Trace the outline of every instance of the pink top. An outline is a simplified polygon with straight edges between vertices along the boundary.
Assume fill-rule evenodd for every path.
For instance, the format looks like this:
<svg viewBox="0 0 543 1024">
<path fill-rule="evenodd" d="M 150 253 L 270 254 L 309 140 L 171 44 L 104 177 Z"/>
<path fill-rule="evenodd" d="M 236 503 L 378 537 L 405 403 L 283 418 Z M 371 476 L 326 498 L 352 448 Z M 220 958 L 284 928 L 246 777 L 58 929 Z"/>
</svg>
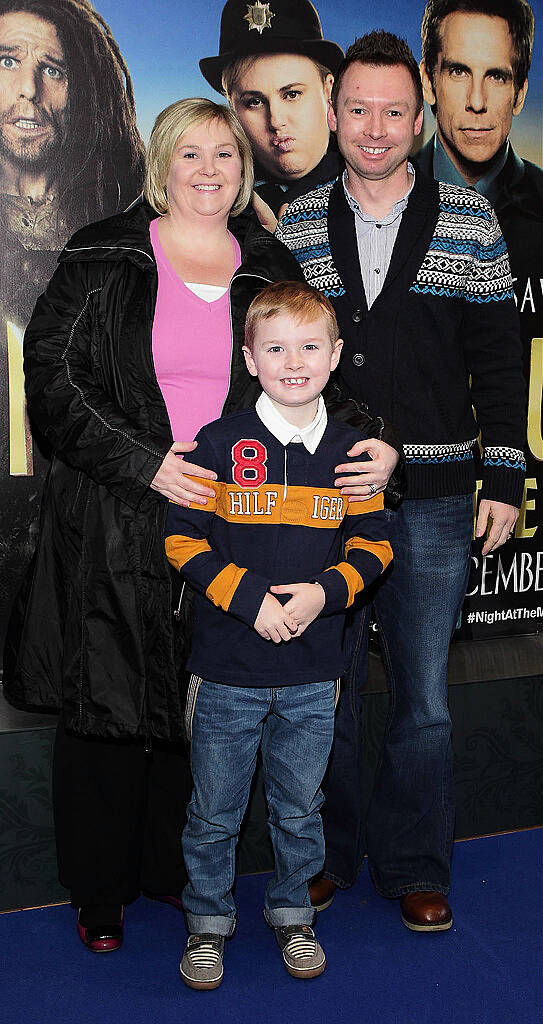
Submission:
<svg viewBox="0 0 543 1024">
<path fill-rule="evenodd" d="M 166 404 L 174 441 L 192 441 L 202 426 L 220 416 L 229 386 L 232 341 L 228 291 L 216 301 L 207 302 L 191 291 L 177 275 L 165 254 L 158 236 L 158 219 L 154 219 L 150 226 L 151 241 L 158 269 L 158 291 L 152 333 L 152 347 L 156 376 Z M 241 262 L 241 252 L 236 239 L 230 234 L 234 248 L 236 270 Z"/>
</svg>

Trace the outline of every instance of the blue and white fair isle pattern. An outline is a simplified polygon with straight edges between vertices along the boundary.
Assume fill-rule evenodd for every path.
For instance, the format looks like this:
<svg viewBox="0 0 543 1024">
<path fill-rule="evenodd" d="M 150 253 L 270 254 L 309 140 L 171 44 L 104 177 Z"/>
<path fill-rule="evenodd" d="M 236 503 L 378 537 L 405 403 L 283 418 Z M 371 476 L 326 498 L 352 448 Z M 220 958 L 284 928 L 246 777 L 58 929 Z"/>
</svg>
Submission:
<svg viewBox="0 0 543 1024">
<path fill-rule="evenodd" d="M 470 190 L 439 182 L 439 212 L 433 237 L 410 291 L 478 303 L 513 300 L 513 285 L 506 248 L 495 213 L 485 198 Z M 301 265 L 307 281 L 330 298 L 344 296 L 345 290 L 331 256 L 327 220 L 329 198 L 334 181 L 290 203 L 276 231 L 277 236 L 292 252 Z"/>
<path fill-rule="evenodd" d="M 487 446 L 484 450 L 484 456 L 483 465 L 486 467 L 498 467 L 510 469 L 519 469 L 526 472 L 526 462 L 524 454 L 521 450 L 508 447 Z"/>
<path fill-rule="evenodd" d="M 495 214 L 490 204 L 481 196 L 471 190 L 439 182 L 440 207 L 435 232 L 411 290 L 418 293 L 462 299 L 471 302 L 482 303 L 514 299 L 513 286 L 506 246 Z"/>
<path fill-rule="evenodd" d="M 328 204 L 334 180 L 325 185 L 295 200 L 287 209 L 276 230 L 276 235 L 293 253 L 298 262 L 302 265 L 304 276 L 309 283 L 330 298 L 342 296 L 345 291 L 331 255 L 327 224 Z"/>
<path fill-rule="evenodd" d="M 473 458 L 473 450 L 478 440 L 475 438 L 464 442 L 444 445 L 434 445 L 426 443 L 404 443 L 403 447 L 407 464 L 432 465 L 466 461 Z M 520 450 L 507 447 L 488 447 L 484 449 L 483 463 L 485 467 L 492 466 L 525 471 L 526 467 L 524 453 Z"/>
<path fill-rule="evenodd" d="M 433 465 L 446 463 L 467 461 L 473 459 L 473 448 L 476 443 L 477 439 L 464 442 L 441 445 L 404 443 L 403 447 L 407 464 Z"/>
</svg>

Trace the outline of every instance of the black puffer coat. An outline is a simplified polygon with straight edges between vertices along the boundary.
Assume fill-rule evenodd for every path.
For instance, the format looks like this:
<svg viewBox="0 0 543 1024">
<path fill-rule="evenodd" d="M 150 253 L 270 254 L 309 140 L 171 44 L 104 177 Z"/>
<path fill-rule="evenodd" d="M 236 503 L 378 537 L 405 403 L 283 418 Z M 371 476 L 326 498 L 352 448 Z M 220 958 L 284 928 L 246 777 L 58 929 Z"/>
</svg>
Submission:
<svg viewBox="0 0 543 1024">
<path fill-rule="evenodd" d="M 168 415 L 155 375 L 152 354 L 152 330 L 158 278 L 148 228 L 154 212 L 144 203 L 122 214 L 82 229 L 67 244 L 51 282 L 37 304 L 25 336 L 25 369 L 28 405 L 33 424 L 46 436 L 55 454 L 44 491 L 40 539 L 18 628 L 12 627 L 4 659 L 4 684 L 8 698 L 28 705 L 62 709 L 66 726 L 79 734 L 125 738 L 149 736 L 175 740 L 183 735 L 180 693 L 175 666 L 170 569 L 164 553 L 164 529 L 167 501 L 149 487 L 172 442 Z M 230 288 L 233 339 L 230 382 L 224 414 L 253 403 L 260 388 L 247 373 L 241 351 L 246 311 L 252 298 L 268 281 L 301 279 L 301 273 L 292 255 L 248 213 L 231 220 L 229 227 L 239 242 L 243 259 Z"/>
</svg>

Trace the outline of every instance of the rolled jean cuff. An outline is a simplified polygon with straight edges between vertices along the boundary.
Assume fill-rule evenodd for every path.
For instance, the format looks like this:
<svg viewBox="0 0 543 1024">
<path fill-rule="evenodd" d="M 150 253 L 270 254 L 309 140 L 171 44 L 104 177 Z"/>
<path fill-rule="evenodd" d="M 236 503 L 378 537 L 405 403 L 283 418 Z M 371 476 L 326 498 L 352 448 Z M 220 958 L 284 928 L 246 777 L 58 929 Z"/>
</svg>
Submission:
<svg viewBox="0 0 543 1024">
<path fill-rule="evenodd" d="M 225 916 L 213 915 L 198 915 L 186 912 L 186 922 L 188 930 L 190 934 L 216 934 L 228 938 L 233 934 L 236 923 L 236 919 Z"/>
<path fill-rule="evenodd" d="M 264 916 L 266 921 L 272 928 L 285 927 L 291 925 L 311 925 L 316 915 L 316 910 L 310 906 L 308 907 L 294 907 L 272 908 L 266 907 L 264 911 Z"/>
</svg>

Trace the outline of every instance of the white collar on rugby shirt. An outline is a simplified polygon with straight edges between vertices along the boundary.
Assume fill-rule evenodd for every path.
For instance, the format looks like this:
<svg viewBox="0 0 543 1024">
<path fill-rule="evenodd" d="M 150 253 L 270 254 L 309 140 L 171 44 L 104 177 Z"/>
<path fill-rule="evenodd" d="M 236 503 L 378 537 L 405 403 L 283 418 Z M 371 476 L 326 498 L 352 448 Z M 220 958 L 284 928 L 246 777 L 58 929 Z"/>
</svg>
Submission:
<svg viewBox="0 0 543 1024">
<path fill-rule="evenodd" d="M 284 447 L 292 442 L 297 443 L 303 443 L 310 454 L 314 454 L 321 440 L 327 425 L 327 410 L 321 394 L 319 397 L 316 415 L 310 424 L 302 428 L 297 427 L 286 420 L 279 412 L 266 393 L 262 392 L 255 405 L 256 412 L 262 422 Z"/>
</svg>

